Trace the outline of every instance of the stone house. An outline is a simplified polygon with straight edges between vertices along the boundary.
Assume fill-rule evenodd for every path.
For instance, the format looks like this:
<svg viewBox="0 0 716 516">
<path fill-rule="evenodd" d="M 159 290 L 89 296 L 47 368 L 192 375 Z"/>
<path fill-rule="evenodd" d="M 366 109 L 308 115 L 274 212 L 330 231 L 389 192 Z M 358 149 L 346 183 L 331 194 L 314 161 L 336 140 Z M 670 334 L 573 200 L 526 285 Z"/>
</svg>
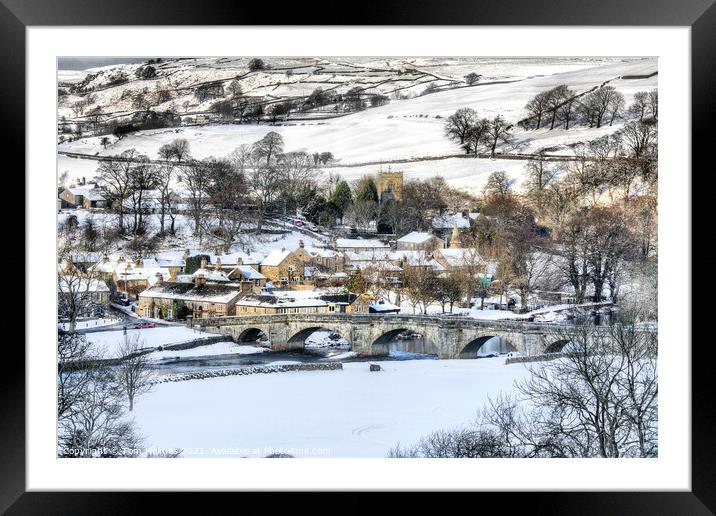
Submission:
<svg viewBox="0 0 716 516">
<path fill-rule="evenodd" d="M 60 275 L 58 281 L 58 295 L 60 298 L 64 297 L 75 300 L 75 305 L 83 307 L 83 312 L 77 315 L 84 317 L 88 317 L 96 315 L 96 306 L 101 305 L 104 311 L 108 308 L 110 295 L 110 289 L 104 281 L 98 279 L 73 275 L 68 276 Z"/>
<path fill-rule="evenodd" d="M 159 278 L 155 285 L 145 290 L 139 294 L 139 303 L 137 311 L 141 316 L 168 319 L 184 318 L 183 316 L 190 315 L 195 318 L 204 318 L 233 315 L 237 300 L 247 293 L 232 285 L 207 283 L 200 274 L 193 283 L 165 282 Z"/>
<path fill-rule="evenodd" d="M 236 302 L 236 315 L 277 314 L 300 313 L 369 313 L 369 302 L 364 297 L 353 293 L 316 290 L 302 290 L 300 291 L 279 291 L 245 296 Z"/>
<path fill-rule="evenodd" d="M 105 208 L 109 205 L 104 194 L 101 190 L 92 185 L 75 187 L 64 189 L 59 195 L 62 208 L 74 208 L 83 207 L 88 209 L 99 208 Z"/>
<path fill-rule="evenodd" d="M 426 251 L 430 252 L 436 249 L 443 247 L 443 241 L 439 238 L 432 234 L 424 232 L 413 231 L 413 232 L 407 234 L 397 240 L 397 251 Z"/>
<path fill-rule="evenodd" d="M 243 283 L 248 282 L 253 290 L 260 290 L 266 285 L 267 277 L 259 272 L 253 267 L 246 265 L 239 265 L 230 271 L 228 275 L 229 279 L 234 282 L 239 282 Z"/>
<path fill-rule="evenodd" d="M 273 251 L 261 262 L 259 272 L 276 287 L 285 287 L 304 282 L 304 262 L 300 253 L 283 249 L 279 250 L 278 249 Z"/>
<path fill-rule="evenodd" d="M 160 277 L 163 280 L 169 280 L 173 277 L 169 270 L 158 267 L 143 267 L 141 262 L 133 264 L 129 262 L 120 262 L 114 269 L 112 278 L 119 292 L 125 293 L 129 298 L 138 299 L 140 293 L 157 283 Z"/>
</svg>

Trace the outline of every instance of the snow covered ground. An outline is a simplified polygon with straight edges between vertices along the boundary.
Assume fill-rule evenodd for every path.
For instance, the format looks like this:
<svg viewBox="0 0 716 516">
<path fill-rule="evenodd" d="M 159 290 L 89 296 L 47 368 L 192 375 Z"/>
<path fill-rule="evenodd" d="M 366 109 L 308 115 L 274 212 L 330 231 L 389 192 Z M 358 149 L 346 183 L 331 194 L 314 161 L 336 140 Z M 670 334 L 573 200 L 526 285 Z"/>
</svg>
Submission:
<svg viewBox="0 0 716 516">
<path fill-rule="evenodd" d="M 90 137 L 59 145 L 59 150 L 89 154 L 112 155 L 133 148 L 155 159 L 160 146 L 178 137 L 189 139 L 193 157 L 224 156 L 240 145 L 254 143 L 271 130 L 283 135 L 286 151 L 332 152 L 340 164 L 353 164 L 400 159 L 418 160 L 414 163 L 392 165 L 394 170 L 404 170 L 408 178 L 422 178 L 437 175 L 443 176 L 453 185 L 480 188 L 491 171 L 506 170 L 515 178 L 523 173 L 524 161 L 501 162 L 483 159 L 421 160 L 426 157 L 459 154 L 461 150 L 444 136 L 445 118 L 461 107 L 472 107 L 482 117 L 493 117 L 499 113 L 513 123 L 527 115 L 523 107 L 534 94 L 564 83 L 579 93 L 608 82 L 624 94 L 627 107 L 636 91 L 653 89 L 657 86 L 657 76 L 644 79 L 623 79 L 619 77 L 649 74 L 657 71 L 657 58 L 597 61 L 598 66 L 568 68 L 546 68 L 543 75 L 527 75 L 518 72 L 519 64 L 513 64 L 512 82 L 487 84 L 458 88 L 403 100 L 395 100 L 386 105 L 328 120 L 296 121 L 274 126 L 267 124 L 220 125 L 151 130 L 132 134 L 103 148 L 98 137 Z M 498 151 L 528 153 L 547 146 L 554 153 L 571 154 L 570 144 L 594 139 L 619 129 L 620 122 L 611 127 L 594 128 L 574 127 L 568 131 L 561 130 L 515 131 L 513 144 L 498 146 Z M 97 165 L 94 161 L 59 156 L 58 173 L 69 171 L 70 178 L 93 176 Z M 335 167 L 334 171 L 349 179 L 379 170 L 375 164 L 355 168 Z"/>
<path fill-rule="evenodd" d="M 474 360 L 441 360 L 381 361 L 382 372 L 370 372 L 368 362 L 345 363 L 342 371 L 308 371 L 259 375 L 237 376 L 159 384 L 137 400 L 134 412 L 135 419 L 148 447 L 182 448 L 184 457 L 261 457 L 280 451 L 299 457 L 383 457 L 398 441 L 408 445 L 430 431 L 469 424 L 488 398 L 512 390 L 514 381 L 527 375 L 529 370 L 522 364 L 504 365 L 505 357 Z"/>
<path fill-rule="evenodd" d="M 155 351 L 147 355 L 148 359 L 152 361 L 162 361 L 176 359 L 185 359 L 212 356 L 262 353 L 268 350 L 264 347 L 245 345 L 241 345 L 228 341 L 225 342 L 220 342 L 183 350 L 171 350 Z"/>
<path fill-rule="evenodd" d="M 93 319 L 81 319 L 76 321 L 75 329 L 78 330 L 98 328 L 111 325 L 116 324 L 119 320 L 115 318 L 97 318 Z M 69 323 L 60 323 L 57 327 L 65 331 L 69 331 Z"/>
<path fill-rule="evenodd" d="M 199 331 L 182 326 L 174 326 L 170 327 L 163 327 L 139 329 L 128 329 L 126 333 L 128 337 L 133 338 L 137 334 L 140 339 L 140 348 L 155 348 L 159 346 L 182 343 L 203 338 L 216 336 L 213 334 Z M 116 357 L 121 345 L 124 341 L 124 330 L 112 330 L 114 331 L 93 332 L 86 335 L 87 339 L 93 346 L 95 351 L 108 358 L 112 357 Z"/>
</svg>

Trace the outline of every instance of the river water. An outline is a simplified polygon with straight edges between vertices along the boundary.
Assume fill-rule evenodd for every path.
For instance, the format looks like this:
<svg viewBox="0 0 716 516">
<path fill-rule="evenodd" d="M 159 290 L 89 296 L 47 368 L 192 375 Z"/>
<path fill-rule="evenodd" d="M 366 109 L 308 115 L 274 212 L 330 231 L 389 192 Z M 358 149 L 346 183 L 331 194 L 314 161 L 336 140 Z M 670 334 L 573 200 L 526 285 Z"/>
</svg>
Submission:
<svg viewBox="0 0 716 516">
<path fill-rule="evenodd" d="M 288 351 L 274 351 L 268 350 L 264 352 L 244 354 L 231 354 L 168 359 L 151 363 L 155 373 L 168 375 L 191 372 L 248 368 L 258 366 L 275 365 L 288 362 L 311 363 L 350 362 L 368 362 L 414 360 L 437 360 L 437 354 L 431 349 L 432 344 L 416 338 L 408 343 L 404 341 L 394 341 L 389 344 L 389 353 L 385 355 L 367 357 L 354 355 L 349 348 L 334 347 L 306 348 L 302 350 Z"/>
</svg>

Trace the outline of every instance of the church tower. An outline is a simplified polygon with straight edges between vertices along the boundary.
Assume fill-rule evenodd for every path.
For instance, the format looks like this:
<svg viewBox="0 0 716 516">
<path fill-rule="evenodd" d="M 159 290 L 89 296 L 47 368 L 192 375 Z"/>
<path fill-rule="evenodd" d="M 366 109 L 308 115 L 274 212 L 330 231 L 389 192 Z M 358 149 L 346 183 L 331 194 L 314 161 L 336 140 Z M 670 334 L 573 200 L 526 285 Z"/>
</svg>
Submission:
<svg viewBox="0 0 716 516">
<path fill-rule="evenodd" d="M 450 242 L 450 247 L 451 249 L 455 249 L 460 248 L 459 233 L 459 232 L 456 226 L 454 226 L 452 230 Z"/>
</svg>

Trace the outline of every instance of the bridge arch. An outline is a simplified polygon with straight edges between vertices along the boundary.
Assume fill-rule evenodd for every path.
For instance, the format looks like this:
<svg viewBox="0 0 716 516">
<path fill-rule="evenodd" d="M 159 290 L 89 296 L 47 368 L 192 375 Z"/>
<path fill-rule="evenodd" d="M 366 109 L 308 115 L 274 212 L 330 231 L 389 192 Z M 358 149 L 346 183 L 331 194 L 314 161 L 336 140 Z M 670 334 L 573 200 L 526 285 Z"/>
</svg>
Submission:
<svg viewBox="0 0 716 516">
<path fill-rule="evenodd" d="M 545 348 L 545 353 L 558 353 L 562 352 L 567 345 L 571 342 L 569 339 L 561 339 L 552 343 Z"/>
<path fill-rule="evenodd" d="M 255 342 L 262 339 L 260 337 L 265 336 L 268 340 L 268 333 L 262 329 L 257 327 L 250 327 L 241 331 L 236 338 L 237 343 L 242 343 Z"/>
<path fill-rule="evenodd" d="M 314 333 L 318 331 L 324 331 L 333 333 L 339 335 L 348 342 L 351 350 L 353 346 L 350 340 L 350 335 L 346 336 L 340 330 L 320 325 L 312 325 L 294 332 L 287 340 L 287 344 L 289 349 L 305 348 L 306 339 Z"/>
<path fill-rule="evenodd" d="M 399 335 L 408 333 L 421 335 L 420 352 L 416 347 L 411 348 L 409 340 L 407 347 L 410 353 L 417 353 L 435 355 L 439 355 L 439 350 L 435 342 L 424 333 L 408 328 L 396 328 L 384 332 L 378 337 L 373 339 L 370 347 L 371 355 L 387 355 L 390 351 L 390 343 L 394 341 Z"/>
<path fill-rule="evenodd" d="M 486 345 L 490 347 L 489 351 L 502 352 L 510 352 L 517 351 L 517 348 L 509 340 L 498 334 L 499 335 L 487 335 L 481 336 L 470 341 L 462 348 L 458 354 L 459 358 L 476 358 L 477 354 L 482 350 L 486 350 Z M 493 339 L 499 339 L 499 341 L 493 341 Z"/>
</svg>

